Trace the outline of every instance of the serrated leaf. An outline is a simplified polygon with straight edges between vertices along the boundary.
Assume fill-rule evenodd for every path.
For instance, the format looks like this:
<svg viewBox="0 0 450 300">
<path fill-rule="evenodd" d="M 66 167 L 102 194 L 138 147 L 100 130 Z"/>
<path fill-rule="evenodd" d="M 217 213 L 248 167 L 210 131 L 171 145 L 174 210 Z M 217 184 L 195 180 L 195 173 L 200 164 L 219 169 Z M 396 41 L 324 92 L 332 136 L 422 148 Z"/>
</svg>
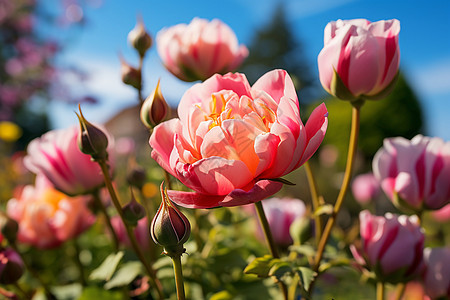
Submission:
<svg viewBox="0 0 450 300">
<path fill-rule="evenodd" d="M 331 215 L 333 211 L 333 205 L 329 204 L 324 204 L 317 208 L 314 213 L 315 216 L 327 215 Z"/>
<path fill-rule="evenodd" d="M 301 286 L 303 287 L 305 291 L 308 291 L 311 283 L 313 281 L 316 274 L 312 269 L 305 267 L 300 267 L 297 269 L 297 273 L 299 274 Z"/>
<path fill-rule="evenodd" d="M 106 258 L 99 267 L 92 271 L 89 277 L 89 279 L 94 280 L 102 280 L 106 281 L 110 280 L 124 254 L 123 250 L 118 252 L 111 254 L 107 257 Z"/>
<path fill-rule="evenodd" d="M 142 273 L 142 265 L 141 263 L 136 261 L 131 261 L 133 262 L 128 262 L 123 264 L 114 275 L 111 280 L 107 282 L 104 286 L 105 289 L 109 289 L 122 286 L 127 285 L 133 281 L 138 275 Z"/>
<path fill-rule="evenodd" d="M 115 292 L 105 290 L 102 288 L 91 286 L 84 288 L 82 293 L 80 297 L 76 300 L 88 300 L 99 299 L 118 300 L 122 300 L 123 298 L 123 293 L 120 291 Z"/>
<path fill-rule="evenodd" d="M 276 262 L 270 269 L 268 275 L 270 276 L 274 276 L 279 280 L 288 273 L 290 273 L 292 272 L 292 268 L 290 264 L 287 262 Z"/>
<path fill-rule="evenodd" d="M 249 264 L 247 266 L 244 270 L 245 275 L 246 274 L 254 274 L 260 277 L 269 277 L 269 272 L 272 266 L 276 263 L 280 261 L 279 259 L 275 259 L 270 255 L 264 255 L 266 256 L 256 258 Z"/>
<path fill-rule="evenodd" d="M 289 250 L 292 251 L 296 252 L 303 255 L 307 257 L 312 257 L 316 254 L 316 250 L 310 245 L 306 245 L 306 244 L 304 245 L 293 245 L 289 247 Z"/>
</svg>

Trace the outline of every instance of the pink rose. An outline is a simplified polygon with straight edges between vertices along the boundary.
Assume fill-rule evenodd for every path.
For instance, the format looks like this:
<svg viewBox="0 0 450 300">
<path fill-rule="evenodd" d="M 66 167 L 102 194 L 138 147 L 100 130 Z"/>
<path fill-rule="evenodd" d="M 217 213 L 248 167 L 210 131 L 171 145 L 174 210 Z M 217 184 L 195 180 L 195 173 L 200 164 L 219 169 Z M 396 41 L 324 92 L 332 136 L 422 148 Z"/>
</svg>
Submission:
<svg viewBox="0 0 450 300">
<path fill-rule="evenodd" d="M 20 196 L 9 200 L 7 204 L 7 214 L 19 224 L 18 239 L 21 242 L 33 245 L 41 249 L 45 249 L 59 246 L 63 242 L 76 236 L 91 226 L 95 220 L 95 218 L 87 207 L 88 198 L 86 196 L 70 197 L 54 189 L 50 182 L 43 175 L 37 175 L 35 186 L 29 185 L 24 188 Z"/>
<path fill-rule="evenodd" d="M 400 24 L 398 20 L 379 21 L 372 23 L 364 19 L 357 19 L 353 20 L 339 20 L 328 23 L 324 32 L 324 47 L 319 54 L 318 61 L 320 80 L 325 90 L 339 98 L 346 100 L 353 100 L 363 97 L 380 98 L 386 96 L 384 92 L 395 78 L 399 67 L 399 55 L 398 37 L 400 29 Z"/>
<path fill-rule="evenodd" d="M 213 76 L 203 83 L 199 83 L 188 89 L 182 98 L 178 107 L 179 119 L 173 119 L 156 126 L 150 140 L 150 144 L 153 149 L 152 157 L 166 170 L 195 192 L 168 191 L 169 199 L 182 206 L 192 208 L 208 208 L 220 206 L 235 206 L 257 202 L 279 191 L 282 187 L 282 183 L 269 180 L 281 177 L 298 168 L 314 154 L 323 139 L 328 123 L 326 106 L 322 104 L 315 109 L 305 127 L 300 118 L 299 105 L 293 83 L 285 70 L 275 70 L 264 74 L 251 88 L 244 74 L 239 73 Z"/>
<path fill-rule="evenodd" d="M 450 197 L 450 186 L 449 182 L 450 174 L 450 142 L 445 142 L 441 139 L 436 137 L 425 137 L 421 135 L 417 135 L 411 141 L 401 137 L 384 139 L 384 146 L 376 154 L 373 161 L 373 168 L 374 174 L 380 183 L 387 196 L 396 204 L 418 211 L 424 209 L 439 209 L 449 203 Z"/>
<path fill-rule="evenodd" d="M 27 149 L 28 153 L 24 160 L 25 166 L 31 171 L 35 173 L 42 173 L 51 181 L 55 188 L 69 195 L 77 195 L 89 193 L 102 186 L 104 182 L 101 170 L 97 163 L 92 161 L 90 156 L 81 152 L 77 143 L 77 139 L 79 132 L 79 127 L 73 127 L 65 129 L 50 131 L 30 142 Z M 110 165 L 112 173 L 112 163 Z M 113 162 L 112 158 L 109 162 Z"/>
<path fill-rule="evenodd" d="M 378 280 L 394 283 L 401 282 L 406 282 L 420 273 L 423 265 L 423 255 L 424 235 L 420 227 L 416 216 L 409 217 L 405 215 L 398 216 L 388 213 L 384 216 L 377 216 L 371 215 L 369 211 L 365 210 L 360 213 L 360 231 L 362 248 L 358 250 L 352 245 L 351 250 L 357 262 L 372 271 L 377 275 Z"/>
<path fill-rule="evenodd" d="M 158 53 L 167 69 L 178 78 L 184 81 L 204 80 L 217 73 L 223 74 L 236 69 L 248 55 L 248 50 L 244 45 L 239 46 L 236 36 L 232 30 L 225 24 L 216 18 L 210 22 L 204 19 L 194 18 L 189 25 L 185 24 L 180 24 L 169 28 L 165 28 L 158 32 L 156 39 Z"/>
<path fill-rule="evenodd" d="M 361 174 L 355 177 L 352 184 L 352 192 L 355 199 L 361 204 L 367 204 L 372 200 L 379 194 L 380 190 L 380 186 L 378 182 L 372 173 L 367 173 L 365 174 Z"/>
<path fill-rule="evenodd" d="M 424 261 L 426 266 L 426 270 L 423 278 L 426 294 L 432 299 L 446 299 L 450 298 L 450 248 L 426 248 L 424 251 Z"/>
<path fill-rule="evenodd" d="M 150 239 L 149 224 L 146 216 L 138 221 L 136 226 L 133 231 L 137 241 L 140 246 L 144 251 L 148 251 L 151 244 Z M 120 243 L 128 247 L 132 247 L 128 237 L 126 230 L 122 221 L 119 216 L 114 216 L 116 217 L 111 218 L 111 223 Z"/>
</svg>

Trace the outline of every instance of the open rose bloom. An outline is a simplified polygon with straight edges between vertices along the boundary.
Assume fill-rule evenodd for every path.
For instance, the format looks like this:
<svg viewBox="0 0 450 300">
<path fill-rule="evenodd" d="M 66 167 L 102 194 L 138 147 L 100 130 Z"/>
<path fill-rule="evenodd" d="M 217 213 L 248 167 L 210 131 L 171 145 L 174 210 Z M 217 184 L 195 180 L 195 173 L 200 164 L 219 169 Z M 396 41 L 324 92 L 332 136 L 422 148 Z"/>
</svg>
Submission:
<svg viewBox="0 0 450 300">
<path fill-rule="evenodd" d="M 150 144 L 153 149 L 152 157 L 166 170 L 195 192 L 168 191 L 170 199 L 179 205 L 192 208 L 208 208 L 220 206 L 237 206 L 256 202 L 274 194 L 283 187 L 280 182 L 268 180 L 278 178 L 296 169 L 309 159 L 318 148 L 324 137 L 328 122 L 326 106 L 322 103 L 314 110 L 305 127 L 300 118 L 299 105 L 293 82 L 285 70 L 274 70 L 264 75 L 251 87 L 245 76 L 239 73 L 213 76 L 203 83 L 199 83 L 190 88 L 183 96 L 178 107 L 179 119 L 173 119 L 156 126 L 150 140 Z"/>
<path fill-rule="evenodd" d="M 418 135 L 411 140 L 400 137 L 394 138 L 389 138 L 384 140 L 384 146 L 376 154 L 373 161 L 373 170 L 375 175 L 388 197 L 396 204 L 417 211 L 424 209 L 431 209 L 435 210 L 441 208 L 450 202 L 450 142 L 444 142 L 442 139 L 435 137 L 434 138 Z"/>
<path fill-rule="evenodd" d="M 167 28 L 162 29 L 156 36 L 157 47 L 158 53 L 165 66 L 170 72 L 183 81 L 189 81 L 204 80 L 217 73 L 223 74 L 236 69 L 248 55 L 248 51 L 246 47 L 238 44 L 237 38 L 234 32 L 225 24 L 221 21 L 217 19 L 210 21 L 198 18 L 194 18 L 190 24 L 180 24 Z"/>
<path fill-rule="evenodd" d="M 29 244 L 42 249 L 46 249 L 56 247 L 67 240 L 73 238 L 91 226 L 95 220 L 94 216 L 87 207 L 88 198 L 86 196 L 70 197 L 54 189 L 50 182 L 43 175 L 37 175 L 35 186 L 29 185 L 25 187 L 19 197 L 9 200 L 7 204 L 7 214 L 19 224 L 18 241 Z"/>
</svg>

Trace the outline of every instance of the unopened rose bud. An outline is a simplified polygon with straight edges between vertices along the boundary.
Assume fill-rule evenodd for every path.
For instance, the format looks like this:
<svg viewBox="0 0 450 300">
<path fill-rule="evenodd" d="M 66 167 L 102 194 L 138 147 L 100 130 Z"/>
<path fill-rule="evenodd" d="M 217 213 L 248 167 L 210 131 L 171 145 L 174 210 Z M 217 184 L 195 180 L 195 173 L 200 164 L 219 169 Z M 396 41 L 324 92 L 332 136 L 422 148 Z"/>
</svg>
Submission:
<svg viewBox="0 0 450 300">
<path fill-rule="evenodd" d="M 144 125 L 148 128 L 152 128 L 162 122 L 167 116 L 169 112 L 169 107 L 163 96 L 161 92 L 160 85 L 160 81 L 159 79 L 157 85 L 155 89 L 147 98 L 144 102 L 141 108 L 140 113 L 141 120 Z"/>
<path fill-rule="evenodd" d="M 131 226 L 136 226 L 138 221 L 143 218 L 146 214 L 145 209 L 142 205 L 137 202 L 132 191 L 131 192 L 131 201 L 122 208 L 124 219 L 127 224 Z"/>
<path fill-rule="evenodd" d="M 11 284 L 17 281 L 23 275 L 24 271 L 24 267 L 23 262 L 19 255 L 11 248 L 4 249 L 0 249 L 0 284 Z"/>
<path fill-rule="evenodd" d="M 141 72 L 137 69 L 131 66 L 122 58 L 120 58 L 121 64 L 121 78 L 123 83 L 133 86 L 136 89 L 140 90 L 142 87 L 142 85 Z"/>
<path fill-rule="evenodd" d="M 134 29 L 129 32 L 128 36 L 128 40 L 131 46 L 137 50 L 140 56 L 140 57 L 144 57 L 145 54 L 148 49 L 152 46 L 153 42 L 152 38 L 151 37 L 147 32 L 141 17 L 139 17 L 136 25 Z"/>
<path fill-rule="evenodd" d="M 16 240 L 18 229 L 18 223 L 14 220 L 10 218 L 5 214 L 1 212 L 0 217 L 0 236 L 2 236 L 6 238 L 10 243 L 14 243 Z"/>
<path fill-rule="evenodd" d="M 107 159 L 108 155 L 107 149 L 108 143 L 108 139 L 105 133 L 99 128 L 95 126 L 86 120 L 83 115 L 79 105 L 79 110 L 80 114 L 76 114 L 79 120 L 80 126 L 80 133 L 78 136 L 78 145 L 80 150 L 84 153 L 90 155 L 95 159 Z"/>
<path fill-rule="evenodd" d="M 127 173 L 127 174 L 126 178 L 128 183 L 132 186 L 134 186 L 140 189 L 143 187 L 147 180 L 147 177 L 145 169 L 137 164 L 136 162 L 132 162 Z"/>
<path fill-rule="evenodd" d="M 180 255 L 185 252 L 183 245 L 188 239 L 190 235 L 190 224 L 187 218 L 179 211 L 168 197 L 162 183 L 160 188 L 161 190 L 162 201 L 158 211 L 152 221 L 150 228 L 151 235 L 154 242 L 164 247 L 165 254 L 166 254 L 172 257 L 176 255 Z"/>
</svg>

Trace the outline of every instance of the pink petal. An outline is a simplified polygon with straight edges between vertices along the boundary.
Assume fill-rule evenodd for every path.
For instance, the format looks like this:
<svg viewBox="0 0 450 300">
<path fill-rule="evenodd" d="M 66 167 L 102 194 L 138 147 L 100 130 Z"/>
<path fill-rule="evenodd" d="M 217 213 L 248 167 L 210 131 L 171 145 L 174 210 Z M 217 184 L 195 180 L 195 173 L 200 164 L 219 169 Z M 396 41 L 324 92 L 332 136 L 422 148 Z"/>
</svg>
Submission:
<svg viewBox="0 0 450 300">
<path fill-rule="evenodd" d="M 252 87 L 252 90 L 260 90 L 264 91 L 270 95 L 276 103 L 279 103 L 283 96 L 287 97 L 295 102 L 298 107 L 298 100 L 295 88 L 293 83 L 289 75 L 285 70 L 278 69 L 268 72 L 258 79 Z M 253 97 L 255 98 L 255 94 Z"/>
<path fill-rule="evenodd" d="M 172 119 L 162 123 L 155 127 L 153 132 L 150 138 L 149 143 L 153 150 L 151 154 L 152 158 L 156 160 L 163 168 L 173 174 L 173 169 L 171 168 L 170 161 L 171 154 L 174 148 L 174 138 L 176 133 L 181 131 L 181 124 L 179 119 Z"/>
</svg>

